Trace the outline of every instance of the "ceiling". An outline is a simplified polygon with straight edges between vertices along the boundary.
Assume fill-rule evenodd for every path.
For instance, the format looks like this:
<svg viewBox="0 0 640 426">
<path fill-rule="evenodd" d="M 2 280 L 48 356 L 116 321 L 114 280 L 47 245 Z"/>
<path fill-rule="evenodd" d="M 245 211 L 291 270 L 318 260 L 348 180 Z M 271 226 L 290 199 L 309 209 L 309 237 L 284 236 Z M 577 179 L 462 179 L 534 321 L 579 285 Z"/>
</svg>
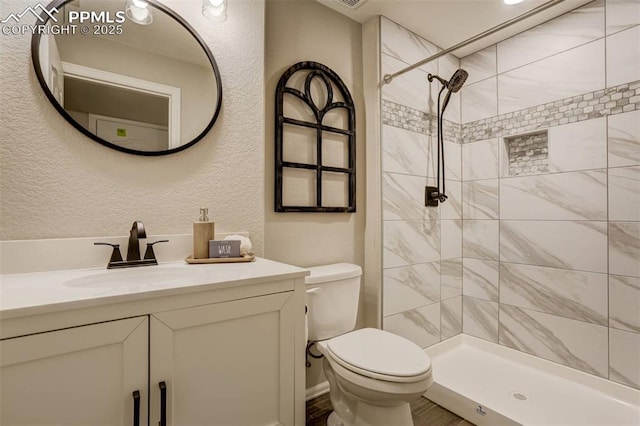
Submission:
<svg viewBox="0 0 640 426">
<path fill-rule="evenodd" d="M 359 22 L 363 23 L 378 14 L 386 17 L 444 49 L 470 38 L 523 13 L 549 1 L 547 0 L 526 0 L 516 5 L 507 5 L 501 0 L 361 0 L 353 10 L 344 4 L 344 0 L 316 0 L 319 2 Z M 587 3 L 592 0 L 564 0 L 559 4 L 499 32 L 453 52 L 455 56 L 463 57 L 562 14 Z"/>
<path fill-rule="evenodd" d="M 122 35 L 115 37 L 111 34 L 101 35 L 82 35 L 75 38 L 82 39 L 95 37 L 111 43 L 119 43 L 137 49 L 206 67 L 210 67 L 209 59 L 195 37 L 187 30 L 168 14 L 157 8 L 151 6 L 151 13 L 153 17 L 152 25 L 140 25 L 128 19 L 122 24 Z M 68 3 L 65 8 L 100 12 L 105 11 L 116 17 L 116 12 L 126 10 L 125 0 L 78 0 Z M 194 3 L 195 7 L 202 7 L 199 3 Z"/>
</svg>

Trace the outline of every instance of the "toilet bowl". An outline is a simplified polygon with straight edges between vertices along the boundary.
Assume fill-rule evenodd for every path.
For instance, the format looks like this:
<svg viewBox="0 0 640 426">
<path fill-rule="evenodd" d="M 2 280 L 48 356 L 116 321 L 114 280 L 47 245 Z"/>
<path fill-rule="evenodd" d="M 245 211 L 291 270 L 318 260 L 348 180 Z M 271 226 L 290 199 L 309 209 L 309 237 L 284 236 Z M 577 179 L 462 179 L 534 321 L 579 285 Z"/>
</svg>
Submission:
<svg viewBox="0 0 640 426">
<path fill-rule="evenodd" d="M 411 341 L 386 331 L 370 328 L 352 331 L 355 326 L 361 271 L 357 265 L 345 264 L 336 264 L 310 268 L 311 274 L 307 278 L 307 297 L 309 338 L 324 356 L 323 365 L 325 374 L 329 383 L 331 401 L 334 411 L 329 417 L 327 425 L 336 426 L 366 425 L 371 426 L 413 426 L 409 403 L 420 397 L 432 385 L 431 362 L 425 352 Z"/>
</svg>

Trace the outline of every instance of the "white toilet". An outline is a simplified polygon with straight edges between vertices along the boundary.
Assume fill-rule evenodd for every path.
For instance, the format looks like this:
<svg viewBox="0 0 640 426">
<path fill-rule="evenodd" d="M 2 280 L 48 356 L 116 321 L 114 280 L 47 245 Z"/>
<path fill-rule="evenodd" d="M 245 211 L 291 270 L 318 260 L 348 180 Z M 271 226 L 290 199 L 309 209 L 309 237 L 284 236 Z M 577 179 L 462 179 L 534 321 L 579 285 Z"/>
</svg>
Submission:
<svg viewBox="0 0 640 426">
<path fill-rule="evenodd" d="M 326 422 L 328 426 L 366 425 L 371 426 L 413 426 L 409 403 L 420 397 L 432 385 L 431 362 L 425 352 L 411 341 L 383 330 L 368 328 L 353 331 L 356 321 L 362 271 L 358 265 L 341 263 L 308 268 L 312 273 L 306 277 L 308 317 L 308 341 L 317 341 L 318 350 L 324 355 L 323 367 L 330 386 L 330 397 L 334 411 Z"/>
</svg>

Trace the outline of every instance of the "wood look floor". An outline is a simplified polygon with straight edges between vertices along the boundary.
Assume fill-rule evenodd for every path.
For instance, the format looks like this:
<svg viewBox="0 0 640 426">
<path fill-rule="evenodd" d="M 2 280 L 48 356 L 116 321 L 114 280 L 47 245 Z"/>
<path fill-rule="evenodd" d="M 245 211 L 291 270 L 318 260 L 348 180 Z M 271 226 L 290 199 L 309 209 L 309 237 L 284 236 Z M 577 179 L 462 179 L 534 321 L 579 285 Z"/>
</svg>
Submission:
<svg viewBox="0 0 640 426">
<path fill-rule="evenodd" d="M 411 404 L 411 408 L 414 426 L 473 426 L 473 424 L 461 418 L 455 414 L 421 396 L 419 400 Z M 327 418 L 332 411 L 332 408 L 328 392 L 325 394 L 311 400 L 306 403 L 306 426 L 325 426 Z"/>
</svg>

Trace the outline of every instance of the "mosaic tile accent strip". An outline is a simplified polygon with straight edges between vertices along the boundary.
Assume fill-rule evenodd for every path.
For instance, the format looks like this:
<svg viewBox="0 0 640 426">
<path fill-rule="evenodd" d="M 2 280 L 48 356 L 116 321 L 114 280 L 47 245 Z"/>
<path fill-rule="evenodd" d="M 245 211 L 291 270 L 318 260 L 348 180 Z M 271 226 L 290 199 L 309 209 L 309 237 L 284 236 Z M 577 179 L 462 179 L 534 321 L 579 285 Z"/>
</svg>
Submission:
<svg viewBox="0 0 640 426">
<path fill-rule="evenodd" d="M 640 110 L 640 80 L 568 98 L 480 120 L 462 125 L 444 119 L 444 135 L 446 141 L 466 143 L 533 132 L 565 124 L 633 111 Z M 384 124 L 422 134 L 431 135 L 436 133 L 436 116 L 384 99 L 382 99 L 382 119 Z"/>
<path fill-rule="evenodd" d="M 636 81 L 544 104 L 468 123 L 462 126 L 462 143 L 466 143 L 493 138 L 532 132 L 555 126 L 638 110 L 640 110 L 640 80 Z"/>
<path fill-rule="evenodd" d="M 437 125 L 437 118 L 433 115 L 407 106 L 384 99 L 382 101 L 382 120 L 384 124 L 414 132 L 428 135 L 432 135 L 436 133 Z M 461 136 L 461 125 L 447 120 L 443 120 L 444 139 L 453 142 L 459 143 Z"/>
<path fill-rule="evenodd" d="M 548 144 L 548 132 L 546 131 L 521 135 L 505 138 L 505 143 L 507 144 L 507 148 L 509 163 L 509 176 L 522 176 L 542 174 L 549 172 Z"/>
</svg>

